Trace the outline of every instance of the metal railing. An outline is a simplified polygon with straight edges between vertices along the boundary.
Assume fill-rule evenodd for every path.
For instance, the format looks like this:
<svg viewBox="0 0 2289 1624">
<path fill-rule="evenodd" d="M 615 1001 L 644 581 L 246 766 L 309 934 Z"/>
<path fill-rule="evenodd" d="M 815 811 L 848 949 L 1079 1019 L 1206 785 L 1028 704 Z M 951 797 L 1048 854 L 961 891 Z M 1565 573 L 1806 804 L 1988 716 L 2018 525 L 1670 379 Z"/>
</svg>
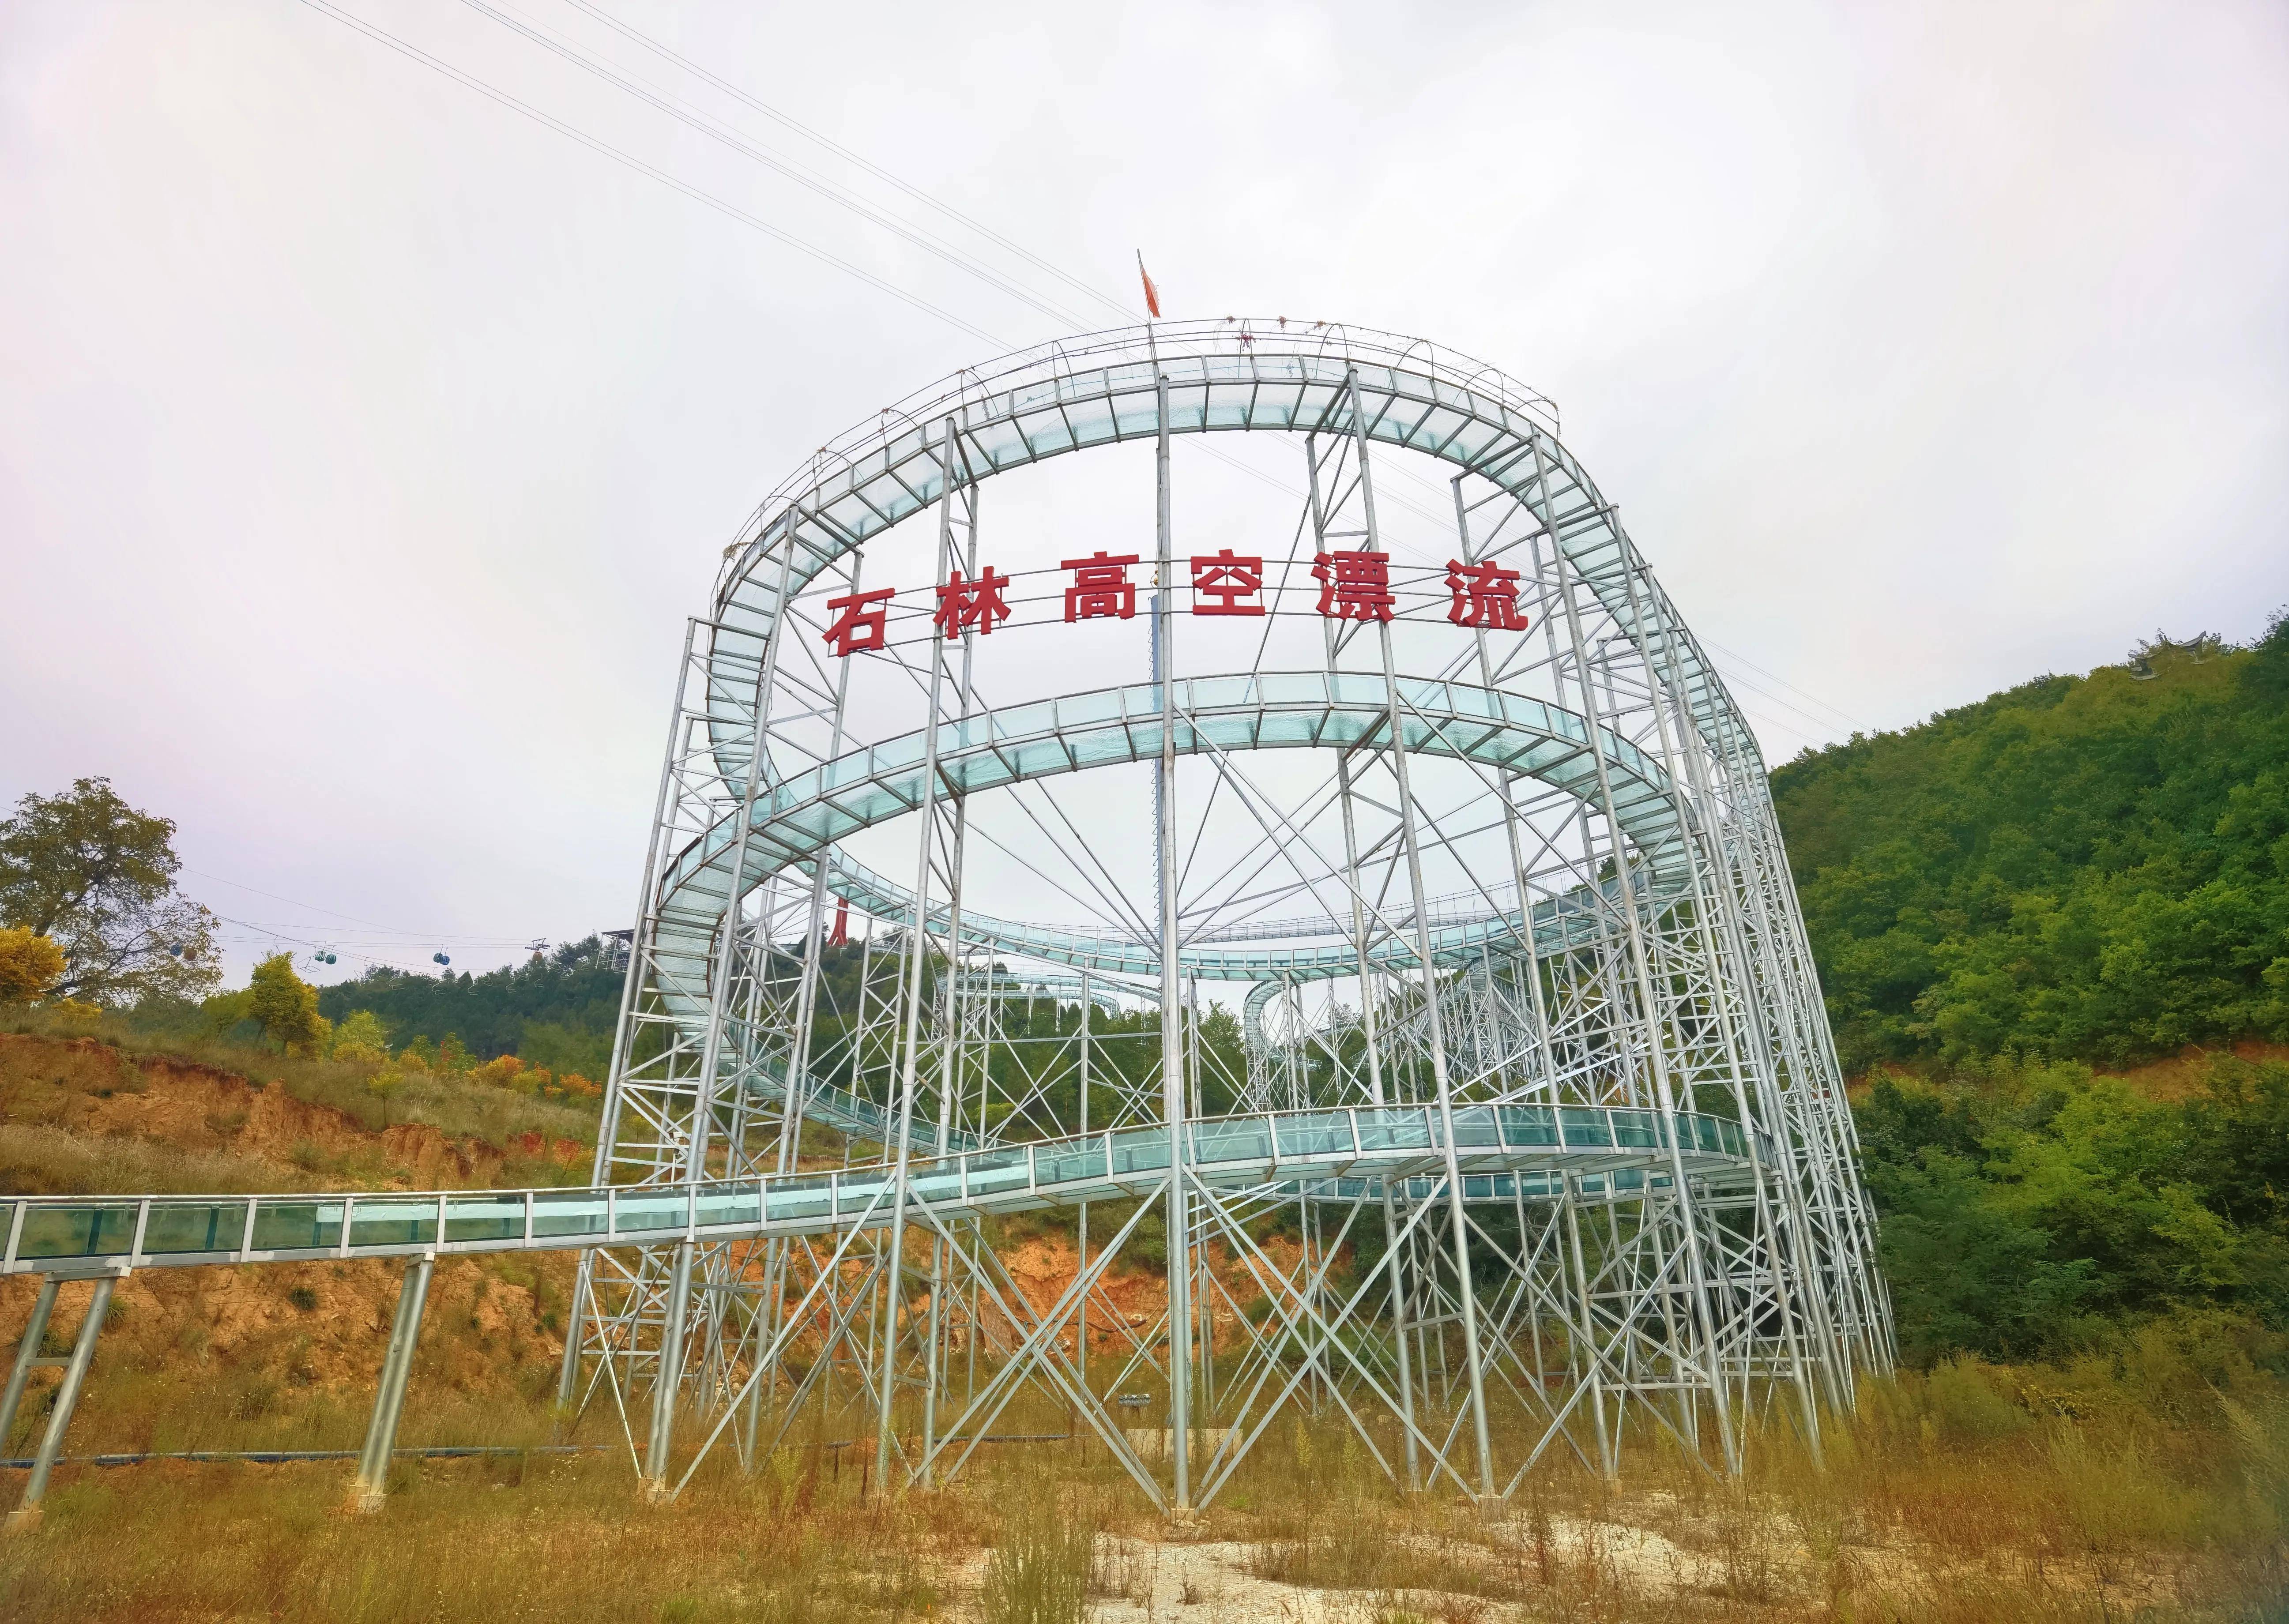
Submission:
<svg viewBox="0 0 2289 1624">
<path fill-rule="evenodd" d="M 846 1169 L 696 1184 L 454 1192 L 358 1192 L 218 1197 L 24 1198 L 0 1203 L 7 1238 L 0 1273 L 84 1274 L 138 1269 L 462 1252 L 580 1249 L 872 1227 L 891 1222 L 897 1166 L 884 1161 Z M 1691 1174 L 1747 1174 L 1751 1150 L 1741 1123 L 1711 1116 L 1618 1107 L 1484 1105 L 1453 1110 L 1455 1150 L 1470 1182 L 1466 1199 L 1556 1198 L 1568 1176 L 1600 1181 L 1588 1196 L 1665 1187 L 1671 1147 Z M 1427 1105 L 1303 1111 L 1206 1119 L 1187 1126 L 1185 1164 L 1203 1182 L 1284 1185 L 1289 1196 L 1357 1200 L 1385 1184 L 1412 1198 L 1427 1198 L 1441 1183 L 1421 1169 L 1443 1158 L 1440 1112 Z M 1167 1130 L 1149 1127 L 970 1150 L 908 1165 L 907 1201 L 945 1213 L 1005 1210 L 1146 1195 L 1164 1180 L 1170 1162 Z M 1773 1144 L 1759 1132 L 1758 1155 L 1769 1160 Z"/>
</svg>

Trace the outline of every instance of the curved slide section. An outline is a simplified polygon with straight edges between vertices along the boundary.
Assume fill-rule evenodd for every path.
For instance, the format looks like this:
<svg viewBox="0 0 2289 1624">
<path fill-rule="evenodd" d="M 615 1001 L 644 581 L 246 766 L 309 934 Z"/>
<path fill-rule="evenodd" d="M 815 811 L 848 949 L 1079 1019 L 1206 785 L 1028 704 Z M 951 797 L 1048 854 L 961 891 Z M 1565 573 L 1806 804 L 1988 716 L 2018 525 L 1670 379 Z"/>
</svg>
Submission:
<svg viewBox="0 0 2289 1624">
<path fill-rule="evenodd" d="M 1170 434 L 1262 432 L 1297 434 L 1358 429 L 1371 442 L 1422 454 L 1488 480 L 1537 514 L 1577 577 L 1641 650 L 1660 644 L 1672 659 L 1694 725 L 1720 755 L 1736 756 L 1761 777 L 1762 754 L 1720 678 L 1657 584 L 1634 571 L 1635 553 L 1612 506 L 1556 435 L 1556 415 L 1548 400 L 1486 363 L 1425 341 L 1334 322 L 1292 331 L 1270 322 L 1163 322 L 1062 340 L 969 369 L 921 392 L 837 439 L 768 498 L 717 584 L 718 647 L 732 656 L 758 657 L 779 615 L 781 590 L 796 594 L 838 559 L 941 499 L 946 480 L 939 452 L 949 423 L 960 442 L 958 483 L 973 483 L 1090 448 L 1153 440 L 1160 429 L 1160 386 L 1167 378 Z M 727 708 L 719 733 L 723 767 L 740 782 L 753 728 Z M 1356 378 L 1359 421 L 1347 401 Z"/>
<path fill-rule="evenodd" d="M 919 729 L 785 777 L 757 798 L 741 876 L 730 872 L 739 847 L 737 808 L 681 851 L 661 880 L 654 960 L 660 998 L 671 1014 L 698 1030 L 706 1020 L 711 949 L 732 902 L 777 871 L 832 861 L 836 841 L 919 810 L 926 800 L 924 733 Z M 1588 800 L 1594 797 L 1598 752 L 1606 758 L 1619 825 L 1644 858 L 1646 884 L 1657 895 L 1689 888 L 1677 800 L 1661 766 L 1612 730 L 1600 728 L 1594 753 L 1589 724 L 1577 714 L 1529 697 L 1456 682 L 1400 678 L 1397 686 L 1406 745 L 1411 754 L 1462 760 L 1493 772 L 1522 775 Z M 936 750 L 941 783 L 967 794 L 1111 765 L 1157 760 L 1162 723 L 1160 686 L 1142 683 L 994 710 L 938 727 Z M 1194 678 L 1176 683 L 1178 754 L 1348 747 L 1376 738 L 1390 726 L 1392 688 L 1380 674 L 1310 671 Z M 1356 973 L 1357 951 L 1347 943 L 1263 949 L 1200 949 L 1181 959 L 1187 973 L 1226 982 L 1326 978 Z M 1099 935 L 1009 926 L 994 943 L 1036 959 L 1134 976 L 1158 974 L 1158 951 Z M 1514 919 L 1501 916 L 1438 927 L 1433 961 L 1459 963 L 1518 935 Z M 1598 904 L 1586 897 L 1537 904 L 1535 927 L 1554 952 L 1568 945 L 1575 925 L 1592 929 Z M 1380 967 L 1399 970 L 1416 965 L 1413 941 L 1395 934 L 1369 950 Z M 902 896 L 887 883 L 878 896 L 887 913 Z"/>
</svg>

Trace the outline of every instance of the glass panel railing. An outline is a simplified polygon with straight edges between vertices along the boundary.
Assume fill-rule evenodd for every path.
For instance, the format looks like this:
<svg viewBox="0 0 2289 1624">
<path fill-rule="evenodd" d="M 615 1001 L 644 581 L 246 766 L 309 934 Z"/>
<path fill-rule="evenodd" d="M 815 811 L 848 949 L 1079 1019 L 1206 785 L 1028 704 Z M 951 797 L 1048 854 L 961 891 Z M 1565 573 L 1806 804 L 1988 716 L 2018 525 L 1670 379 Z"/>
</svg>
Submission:
<svg viewBox="0 0 2289 1624">
<path fill-rule="evenodd" d="M 1035 1153 L 1037 1177 L 1043 1185 L 1104 1179 L 1107 1172 L 1107 1158 L 1104 1141 L 1097 1139 L 1080 1142 L 1064 1142 L 1038 1147 Z"/>
<path fill-rule="evenodd" d="M 703 1227 L 757 1223 L 761 1214 L 761 1198 L 758 1187 L 753 1183 L 706 1186 L 697 1192 L 695 1222 Z"/>
<path fill-rule="evenodd" d="M 766 1217 L 775 1222 L 807 1220 L 826 1215 L 831 1212 L 833 1194 L 832 1175 L 809 1175 L 770 1181 L 765 1189 Z"/>
<path fill-rule="evenodd" d="M 605 1232 L 607 1200 L 602 1191 L 537 1193 L 534 1199 L 533 1233 L 537 1237 L 562 1237 L 600 1234 Z"/>
<path fill-rule="evenodd" d="M 1272 1154 L 1272 1136 L 1267 1124 L 1261 1119 L 1244 1119 L 1200 1123 L 1191 1128 L 1195 1164 L 1268 1161 Z"/>
<path fill-rule="evenodd" d="M 437 1205 L 434 1198 L 404 1200 L 379 1198 L 359 1201 L 353 1205 L 350 1220 L 350 1243 L 353 1247 L 435 1244 Z"/>
<path fill-rule="evenodd" d="M 684 1228 L 688 1214 L 688 1198 L 683 1189 L 676 1188 L 670 1190 L 626 1190 L 617 1196 L 615 1222 L 620 1232 L 657 1230 Z"/>
<path fill-rule="evenodd" d="M 1568 1149 L 1610 1148 L 1613 1142 L 1612 1130 L 1606 1111 L 1591 1108 L 1560 1108 L 1560 1114 L 1565 1144 Z"/>
<path fill-rule="evenodd" d="M 243 1238 L 247 1202 L 233 1202 L 153 1206 L 145 1230 L 143 1252 L 152 1254 L 164 1254 L 235 1251 Z"/>
<path fill-rule="evenodd" d="M 1498 1147 L 1500 1142 L 1494 1108 L 1487 1106 L 1456 1107 L 1452 1111 L 1454 1142 L 1459 1148 L 1481 1148 Z"/>
<path fill-rule="evenodd" d="M 258 1201 L 251 1245 L 256 1251 L 315 1250 L 333 1248 L 340 1244 L 344 1209 L 341 1201 Z"/>
<path fill-rule="evenodd" d="M 445 1239 L 449 1242 L 493 1242 L 522 1239 L 523 1232 L 523 1202 L 521 1195 L 450 1198 L 446 1203 Z"/>
<path fill-rule="evenodd" d="M 137 1206 L 130 1205 L 31 1206 L 26 1213 L 17 1254 L 19 1258 L 60 1258 L 125 1254 L 132 1243 Z"/>
<path fill-rule="evenodd" d="M 1432 1141 L 1428 1112 L 1419 1108 L 1371 1108 L 1357 1112 L 1360 1150 L 1370 1153 L 1382 1150 L 1432 1148 Z"/>
<path fill-rule="evenodd" d="M 1352 1153 L 1354 1147 L 1349 1115 L 1341 1111 L 1299 1116 L 1283 1116 L 1274 1119 L 1279 1154 L 1288 1157 Z"/>
<path fill-rule="evenodd" d="M 1615 1111 L 1608 1113 L 1615 1145 L 1623 1147 L 1645 1149 L 1659 1149 L 1663 1143 L 1655 1113 L 1634 1111 Z"/>
<path fill-rule="evenodd" d="M 1005 1150 L 975 1153 L 967 1158 L 969 1190 L 972 1199 L 1026 1188 L 1029 1181 L 1029 1152 L 1024 1148 Z"/>
<path fill-rule="evenodd" d="M 1499 1120 L 1503 1142 L 1513 1149 L 1533 1149 L 1557 1146 L 1559 1142 L 1553 1111 L 1548 1107 L 1503 1107 L 1499 1109 Z"/>
<path fill-rule="evenodd" d="M 1167 1168 L 1168 1165 L 1168 1142 L 1165 1130 L 1156 1128 L 1139 1130 L 1113 1135 L 1110 1142 L 1113 1171 L 1115 1175 Z"/>
<path fill-rule="evenodd" d="M 962 1197 L 961 1166 L 958 1158 L 909 1166 L 909 1191 L 914 1199 L 930 1203 L 959 1202 Z M 857 1199 L 860 1206 L 872 1198 L 876 1181 L 868 1177 Z M 846 1174 L 842 1209 L 846 1214 L 852 1213 L 852 1185 Z"/>
<path fill-rule="evenodd" d="M 1719 1125 L 1720 1132 L 1720 1142 L 1725 1151 L 1735 1156 L 1746 1157 L 1748 1153 L 1745 1137 L 1739 1124 L 1732 1121 L 1720 1121 Z"/>
</svg>

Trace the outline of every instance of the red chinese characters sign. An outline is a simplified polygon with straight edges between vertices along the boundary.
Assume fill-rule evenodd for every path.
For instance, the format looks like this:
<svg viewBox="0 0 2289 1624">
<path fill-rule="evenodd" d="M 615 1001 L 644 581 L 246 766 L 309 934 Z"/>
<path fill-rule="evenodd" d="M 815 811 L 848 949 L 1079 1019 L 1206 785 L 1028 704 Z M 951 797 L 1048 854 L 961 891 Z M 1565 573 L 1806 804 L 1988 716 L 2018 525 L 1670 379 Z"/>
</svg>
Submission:
<svg viewBox="0 0 2289 1624">
<path fill-rule="evenodd" d="M 987 564 L 975 579 L 965 580 L 959 568 L 951 570 L 948 582 L 937 588 L 938 608 L 933 620 L 949 641 L 958 638 L 964 630 L 975 628 L 980 635 L 991 634 L 999 622 L 1007 619 L 1010 612 L 1004 593 L 1009 577 L 997 575 L 993 567 Z"/>
<path fill-rule="evenodd" d="M 1069 623 L 1097 617 L 1133 618 L 1136 611 L 1136 589 L 1127 577 L 1127 568 L 1139 563 L 1138 555 L 1111 556 L 1100 550 L 1087 560 L 1065 560 L 1059 568 L 1074 572 L 1074 582 L 1065 593 L 1065 619 Z"/>
<path fill-rule="evenodd" d="M 1317 608 L 1322 617 L 1390 622 L 1396 601 L 1389 583 L 1389 555 L 1376 551 L 1317 553 L 1311 576 L 1322 584 Z"/>
<path fill-rule="evenodd" d="M 846 657 L 854 653 L 882 649 L 886 645 L 887 604 L 895 595 L 895 589 L 884 588 L 827 600 L 826 608 L 837 614 L 827 628 L 823 640 L 832 645 L 836 655 Z"/>
<path fill-rule="evenodd" d="M 1317 553 L 1310 574 L 1320 585 L 1315 611 L 1328 619 L 1389 623 L 1397 607 L 1387 553 L 1362 550 Z M 1453 625 L 1479 631 L 1524 632 L 1530 623 L 1518 607 L 1519 572 L 1487 561 L 1469 563 L 1449 559 L 1444 580 L 1451 599 L 1447 617 Z M 1264 599 L 1265 560 L 1225 549 L 1189 557 L 1193 615 L 1205 617 L 1260 617 L 1268 613 Z M 1067 624 L 1098 618 L 1132 619 L 1137 612 L 1137 586 L 1128 572 L 1142 561 L 1137 554 L 1113 555 L 1100 549 L 1085 558 L 1064 560 L 1059 567 L 1071 574 L 1062 597 Z M 1008 593 L 1012 580 L 987 565 L 972 579 L 955 568 L 937 592 L 933 626 L 949 641 L 972 632 L 987 636 L 1011 615 Z M 822 637 L 838 657 L 886 649 L 889 608 L 896 589 L 881 588 L 826 600 L 832 618 Z"/>
<path fill-rule="evenodd" d="M 1261 598 L 1264 561 L 1259 556 L 1238 556 L 1228 547 L 1214 555 L 1194 555 L 1190 560 L 1194 595 L 1193 613 L 1204 616 L 1262 616 L 1266 612 Z"/>
<path fill-rule="evenodd" d="M 1524 632 L 1528 621 L 1519 613 L 1517 605 L 1519 572 L 1502 568 L 1491 561 L 1469 563 L 1449 559 L 1445 581 L 1452 597 L 1448 618 L 1453 624 L 1480 630 Z"/>
</svg>

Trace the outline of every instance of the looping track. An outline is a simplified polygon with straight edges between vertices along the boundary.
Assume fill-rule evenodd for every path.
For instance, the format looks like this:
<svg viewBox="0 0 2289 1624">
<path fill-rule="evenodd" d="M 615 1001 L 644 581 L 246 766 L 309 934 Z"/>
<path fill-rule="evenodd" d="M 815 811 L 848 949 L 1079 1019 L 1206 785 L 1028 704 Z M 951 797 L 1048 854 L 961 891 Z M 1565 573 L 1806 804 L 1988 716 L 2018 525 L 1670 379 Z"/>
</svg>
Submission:
<svg viewBox="0 0 2289 1624">
<path fill-rule="evenodd" d="M 592 1188 L 467 1194 L 15 1202 L 0 1269 L 62 1277 L 161 1266 L 400 1254 L 412 1260 L 361 1480 L 379 1483 L 435 1255 L 546 1247 L 581 1254 L 560 1397 L 650 1413 L 637 1471 L 666 1493 L 720 1447 L 751 1463 L 803 1425 L 870 1430 L 880 1483 L 940 1481 L 1021 1400 L 1080 1418 L 1156 1505 L 1211 1501 L 1283 1412 L 1336 1417 L 1398 1482 L 1503 1495 L 1556 1449 L 1613 1476 L 1635 1439 L 1660 1433 L 1733 1470 L 1752 1423 L 1819 1429 L 1894 1342 L 1848 1112 L 1755 741 L 1720 680 L 1532 390 L 1419 339 L 1286 322 L 1166 323 L 1057 343 L 958 375 L 830 443 L 755 513 L 686 636 Z M 1122 445 L 1152 455 L 1158 595 L 1126 648 L 1143 681 L 1113 680 L 1105 632 L 1021 614 L 992 639 L 905 638 L 839 659 L 824 649 L 827 599 L 889 584 L 906 600 L 1041 541 L 982 525 L 981 492 L 995 477 Z M 1172 446 L 1224 434 L 1272 446 L 1302 509 L 1246 641 L 1183 613 Z M 1036 1207 L 1071 1214 L 1076 1272 L 1046 1303 L 1013 1279 L 993 1245 L 997 1217 Z M 1390 619 L 1321 619 L 1304 567 L 1343 553 L 1392 560 Z M 1519 619 L 1490 634 L 1437 584 L 1437 559 L 1508 573 Z M 1165 1468 L 1135 1449 L 1108 1397 L 1141 1389 L 1168 1427 Z M 1158 1321 L 1110 1311 L 1109 1281 L 1142 1271 L 1166 1283 Z M 1430 507 L 1399 487 L 1407 469 L 1438 471 Z M 826 936 L 845 907 L 870 923 L 847 948 Z M 1086 645 L 1092 681 L 1059 682 Z"/>
</svg>

